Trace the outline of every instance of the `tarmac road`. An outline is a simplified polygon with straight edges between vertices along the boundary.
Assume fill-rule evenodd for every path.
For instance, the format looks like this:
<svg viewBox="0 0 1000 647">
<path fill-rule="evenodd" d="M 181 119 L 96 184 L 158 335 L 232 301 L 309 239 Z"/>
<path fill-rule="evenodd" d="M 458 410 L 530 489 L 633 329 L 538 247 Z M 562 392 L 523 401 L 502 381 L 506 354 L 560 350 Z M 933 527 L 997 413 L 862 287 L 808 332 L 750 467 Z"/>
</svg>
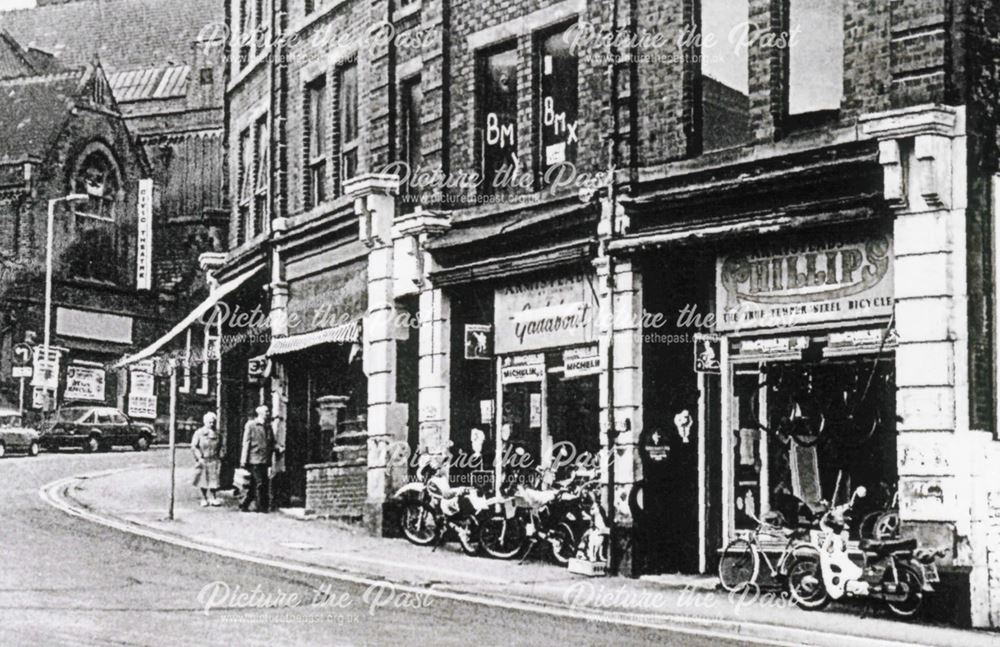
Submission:
<svg viewBox="0 0 1000 647">
<path fill-rule="evenodd" d="M 0 461 L 0 645 L 406 645 L 631 645 L 722 646 L 748 643 L 663 630 L 644 629 L 484 607 L 473 603 L 405 594 L 386 585 L 374 589 L 344 581 L 309 576 L 182 548 L 110 529 L 66 514 L 44 503 L 38 494 L 41 486 L 66 476 L 167 460 L 165 450 L 142 453 L 123 451 L 92 455 L 79 453 L 43 454 L 39 458 L 9 457 Z"/>
</svg>

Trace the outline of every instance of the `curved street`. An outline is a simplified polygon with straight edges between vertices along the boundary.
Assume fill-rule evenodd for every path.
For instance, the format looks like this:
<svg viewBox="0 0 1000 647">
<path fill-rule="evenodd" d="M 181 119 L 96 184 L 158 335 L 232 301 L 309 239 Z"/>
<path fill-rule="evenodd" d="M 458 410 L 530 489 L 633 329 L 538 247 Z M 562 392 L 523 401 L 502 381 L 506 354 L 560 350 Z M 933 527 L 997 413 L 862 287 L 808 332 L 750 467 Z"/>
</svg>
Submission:
<svg viewBox="0 0 1000 647">
<path fill-rule="evenodd" d="M 575 645 L 632 644 L 711 645 L 742 644 L 746 642 L 621 626 L 531 613 L 513 613 L 469 603 L 434 598 L 418 599 L 343 581 L 303 575 L 199 552 L 120 532 L 66 514 L 46 504 L 39 496 L 41 486 L 63 477 L 123 467 L 166 463 L 168 453 L 160 449 L 143 454 L 127 451 L 90 455 L 80 453 L 44 454 L 37 458 L 11 457 L 0 460 L 0 529 L 0 606 L 4 619 L 0 626 L 1 645 L 257 645 L 467 645 L 479 643 L 514 645 L 565 644 Z M 257 609 L 255 599 L 271 603 L 272 609 Z M 376 597 L 381 600 L 373 613 L 368 612 Z M 300 604 L 289 604 L 292 594 L 299 596 Z"/>
</svg>

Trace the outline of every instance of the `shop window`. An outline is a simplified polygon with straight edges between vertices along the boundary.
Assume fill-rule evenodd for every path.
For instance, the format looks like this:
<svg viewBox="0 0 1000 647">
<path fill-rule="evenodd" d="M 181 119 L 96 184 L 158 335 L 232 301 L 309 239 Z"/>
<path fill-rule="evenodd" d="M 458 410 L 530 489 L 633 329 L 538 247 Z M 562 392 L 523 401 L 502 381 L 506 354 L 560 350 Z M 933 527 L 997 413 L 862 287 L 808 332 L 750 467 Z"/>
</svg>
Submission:
<svg viewBox="0 0 1000 647">
<path fill-rule="evenodd" d="M 789 32 L 792 36 L 788 49 L 788 116 L 829 113 L 840 108 L 843 91 L 844 27 L 844 10 L 842 0 L 789 0 Z"/>
<path fill-rule="evenodd" d="M 477 124 L 476 129 L 480 178 L 480 192 L 485 195 L 506 193 L 505 187 L 510 186 L 510 175 L 518 165 L 517 154 L 517 52 L 512 44 L 502 49 L 481 54 L 478 61 L 477 82 Z"/>
<path fill-rule="evenodd" d="M 239 134 L 239 156 L 240 162 L 238 182 L 238 208 L 237 239 L 238 243 L 246 242 L 252 236 L 250 223 L 251 215 L 251 203 L 253 191 L 253 148 L 250 129 L 248 127 Z"/>
<path fill-rule="evenodd" d="M 357 65 L 355 61 L 339 67 L 337 71 L 338 129 L 339 139 L 338 152 L 339 180 L 338 193 L 344 182 L 356 175 L 358 164 L 359 133 L 358 114 L 358 86 Z"/>
<path fill-rule="evenodd" d="M 740 36 L 749 23 L 749 0 L 703 0 L 701 4 L 700 27 L 700 57 L 702 147 L 705 152 L 739 146 L 748 142 L 750 138 L 749 105 L 749 76 L 748 39 Z"/>
<path fill-rule="evenodd" d="M 307 97 L 308 138 L 307 151 L 307 172 L 308 204 L 311 208 L 326 200 L 327 147 L 326 76 L 322 75 L 309 84 L 306 89 Z"/>
<path fill-rule="evenodd" d="M 74 207 L 75 239 L 68 254 L 71 273 L 76 277 L 113 282 L 118 279 L 117 206 L 120 187 L 117 167 L 111 158 L 103 151 L 96 151 L 87 155 L 80 164 L 73 179 L 73 192 L 88 195 L 87 203 Z"/>
<path fill-rule="evenodd" d="M 423 99 L 420 76 L 402 81 L 400 90 L 401 100 L 401 159 L 407 164 L 411 177 L 418 172 L 423 161 L 422 149 L 421 106 Z M 404 193 L 403 206 L 404 210 L 410 211 L 416 206 L 417 198 L 407 189 Z"/>
<path fill-rule="evenodd" d="M 572 47 L 575 25 L 541 37 L 539 45 L 538 72 L 540 92 L 537 120 L 540 139 L 538 168 L 542 184 L 551 184 L 550 168 L 566 164 L 576 164 L 578 141 L 578 59 Z"/>
<path fill-rule="evenodd" d="M 778 361 L 737 369 L 734 379 L 733 495 L 735 530 L 752 530 L 764 511 L 778 512 L 792 525 L 806 521 L 809 509 L 821 510 L 825 504 L 842 504 L 857 486 L 865 486 L 873 495 L 858 504 L 850 531 L 852 538 L 858 538 L 860 522 L 867 512 L 890 505 L 896 482 L 895 385 L 894 366 L 890 357 L 851 356 L 803 361 Z"/>
<path fill-rule="evenodd" d="M 256 163 L 254 187 L 253 229 L 251 235 L 255 235 L 262 232 L 269 221 L 269 212 L 270 160 L 270 143 L 268 122 L 266 115 L 255 123 L 255 139 Z"/>
</svg>

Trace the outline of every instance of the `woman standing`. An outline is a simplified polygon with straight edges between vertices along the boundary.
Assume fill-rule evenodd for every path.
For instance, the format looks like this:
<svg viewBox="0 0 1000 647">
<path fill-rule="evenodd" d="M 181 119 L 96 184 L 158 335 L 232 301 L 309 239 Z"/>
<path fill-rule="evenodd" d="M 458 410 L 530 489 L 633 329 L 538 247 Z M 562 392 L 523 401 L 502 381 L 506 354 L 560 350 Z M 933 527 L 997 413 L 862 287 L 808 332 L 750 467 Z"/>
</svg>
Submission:
<svg viewBox="0 0 1000 647">
<path fill-rule="evenodd" d="M 221 437 L 215 428 L 216 418 L 215 413 L 209 412 L 204 415 L 203 424 L 194 434 L 191 441 L 191 447 L 196 463 L 193 485 L 200 488 L 202 497 L 201 507 L 218 506 L 222 503 L 216 496 L 219 485 L 221 462 L 225 452 Z"/>
</svg>

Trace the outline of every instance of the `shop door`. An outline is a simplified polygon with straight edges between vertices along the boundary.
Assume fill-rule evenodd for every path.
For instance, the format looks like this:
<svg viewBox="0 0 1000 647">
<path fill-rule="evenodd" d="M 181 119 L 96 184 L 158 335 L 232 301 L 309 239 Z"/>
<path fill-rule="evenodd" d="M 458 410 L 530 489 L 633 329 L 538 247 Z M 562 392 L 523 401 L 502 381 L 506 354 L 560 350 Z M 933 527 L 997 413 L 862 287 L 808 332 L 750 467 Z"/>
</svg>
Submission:
<svg viewBox="0 0 1000 647">
<path fill-rule="evenodd" d="M 310 430 L 312 423 L 311 392 L 311 382 L 309 372 L 300 362 L 291 361 L 287 370 L 288 382 L 288 394 L 285 461 L 287 478 L 289 503 L 293 506 L 304 506 L 306 477 L 305 466 L 308 461 Z"/>
</svg>

